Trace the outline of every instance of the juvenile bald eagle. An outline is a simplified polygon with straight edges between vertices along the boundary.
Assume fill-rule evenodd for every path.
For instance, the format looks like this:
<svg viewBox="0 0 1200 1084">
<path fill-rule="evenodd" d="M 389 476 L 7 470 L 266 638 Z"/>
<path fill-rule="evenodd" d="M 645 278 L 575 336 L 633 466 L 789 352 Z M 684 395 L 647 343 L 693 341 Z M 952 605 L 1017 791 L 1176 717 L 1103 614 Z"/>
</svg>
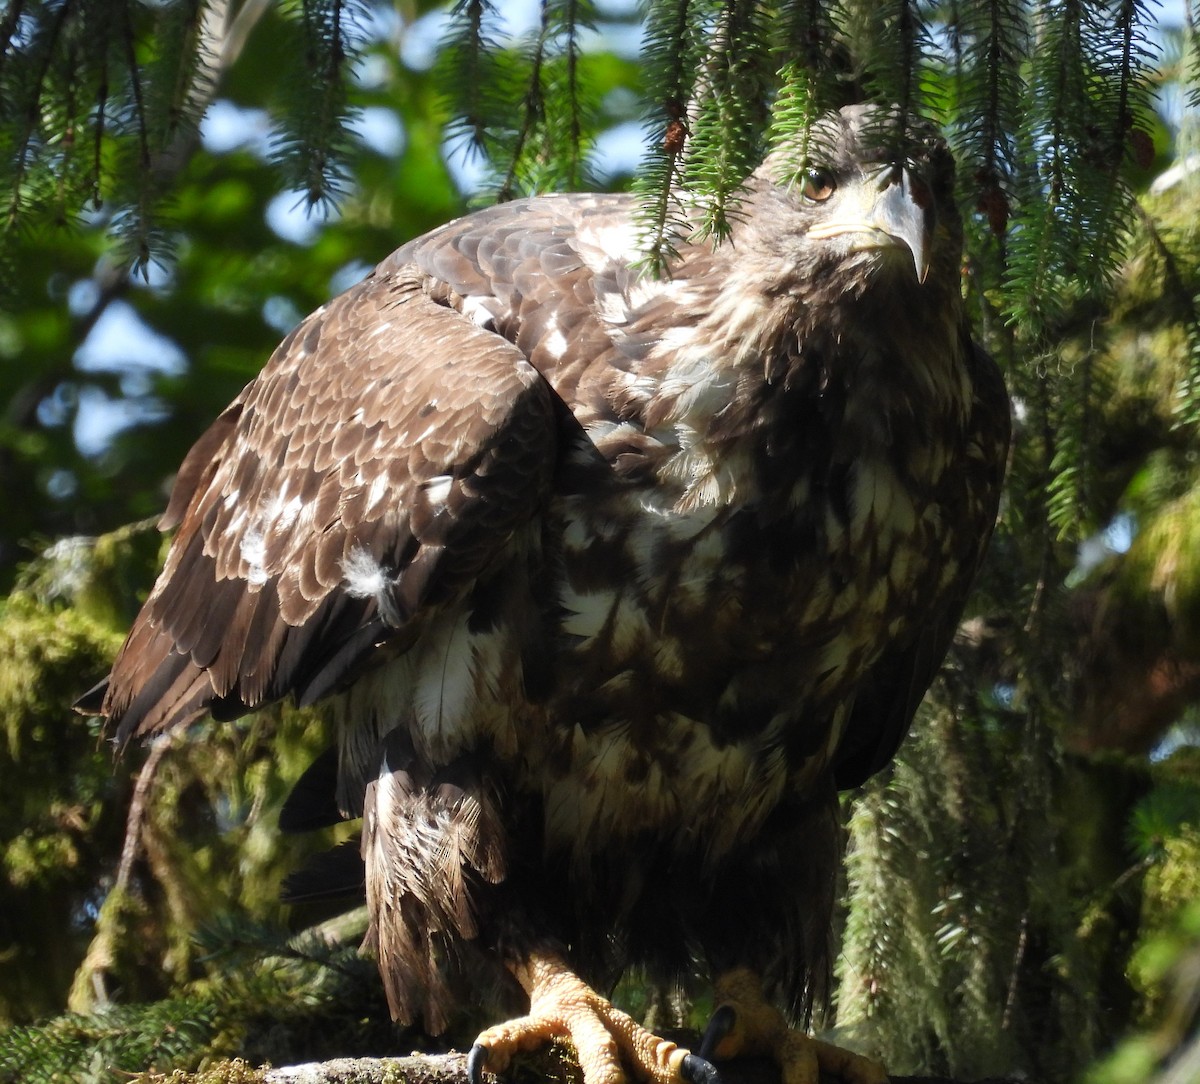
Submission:
<svg viewBox="0 0 1200 1084">
<path fill-rule="evenodd" d="M 859 783 L 890 760 L 948 646 L 995 517 L 1008 436 L 1008 402 L 997 368 L 970 340 L 960 296 L 961 229 L 948 150 L 930 135 L 901 164 L 873 150 L 863 134 L 872 109 L 853 106 L 820 122 L 818 167 L 798 176 L 784 152 L 753 173 L 727 244 L 681 240 L 667 278 L 639 275 L 635 199 L 624 195 L 548 195 L 476 212 L 402 246 L 361 282 L 305 319 L 185 458 L 162 526 L 178 529 L 163 571 L 97 698 L 119 744 L 212 716 L 227 720 L 275 699 L 330 700 L 338 723 L 336 802 L 343 815 L 360 817 L 370 933 L 394 1016 L 437 1032 L 488 972 L 529 995 L 530 1015 L 482 1033 L 470 1069 L 502 1069 L 516 1049 L 569 1035 L 591 1084 L 617 1081 L 623 1064 L 657 1082 L 711 1077 L 709 1058 L 766 1048 L 792 1067 L 791 1084 L 815 1077 L 817 1063 L 863 1081 L 879 1075 L 872 1064 L 788 1031 L 769 998 L 795 1019 L 822 990 L 837 855 L 836 790 Z M 667 978 L 703 970 L 716 977 L 719 1010 L 700 1057 L 660 1041 L 618 1012 L 600 995 L 630 963 Z"/>
</svg>

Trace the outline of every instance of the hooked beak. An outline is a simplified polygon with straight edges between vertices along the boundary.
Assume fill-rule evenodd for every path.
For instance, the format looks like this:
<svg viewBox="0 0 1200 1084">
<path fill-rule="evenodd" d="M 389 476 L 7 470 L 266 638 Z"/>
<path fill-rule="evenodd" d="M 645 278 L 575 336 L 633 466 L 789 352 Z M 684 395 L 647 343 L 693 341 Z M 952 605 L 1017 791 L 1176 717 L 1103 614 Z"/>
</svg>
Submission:
<svg viewBox="0 0 1200 1084">
<path fill-rule="evenodd" d="M 931 194 L 919 180 L 915 186 L 909 170 L 889 166 L 853 185 L 845 187 L 838 193 L 839 201 L 833 217 L 811 228 L 807 236 L 818 239 L 852 237 L 851 251 L 873 248 L 905 247 L 912 256 L 918 282 L 923 284 L 928 275 L 936 213 Z"/>
</svg>

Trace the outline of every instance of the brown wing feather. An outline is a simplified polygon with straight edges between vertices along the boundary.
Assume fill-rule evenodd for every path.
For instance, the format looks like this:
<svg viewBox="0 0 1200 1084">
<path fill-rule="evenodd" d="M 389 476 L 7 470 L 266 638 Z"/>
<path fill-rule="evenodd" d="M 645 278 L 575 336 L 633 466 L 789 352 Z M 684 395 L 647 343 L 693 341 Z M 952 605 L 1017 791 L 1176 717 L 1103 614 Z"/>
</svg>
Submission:
<svg viewBox="0 0 1200 1084">
<path fill-rule="evenodd" d="M 290 692 L 307 701 L 337 686 L 376 645 L 395 636 L 421 607 L 450 598 L 475 576 L 519 524 L 535 513 L 550 481 L 555 433 L 551 391 L 515 347 L 428 296 L 426 278 L 410 264 L 379 271 L 308 318 L 279 347 L 265 369 L 203 437 L 184 462 L 164 523 L 180 527 L 164 570 L 112 670 L 103 706 L 121 742 L 192 721 L 207 710 L 226 718 Z"/>
<path fill-rule="evenodd" d="M 411 262 L 425 271 L 441 299 L 515 344 L 552 386 L 581 424 L 612 415 L 617 394 L 613 379 L 673 326 L 696 318 L 685 305 L 656 305 L 649 335 L 639 335 L 630 320 L 642 303 L 634 294 L 652 295 L 660 284 L 641 278 L 633 266 L 640 257 L 639 236 L 631 226 L 637 203 L 627 194 L 548 196 L 489 208 L 422 236 L 402 247 L 380 266 L 388 268 Z M 622 325 L 619 334 L 613 335 L 614 322 Z M 692 260 L 704 250 L 689 251 Z"/>
</svg>

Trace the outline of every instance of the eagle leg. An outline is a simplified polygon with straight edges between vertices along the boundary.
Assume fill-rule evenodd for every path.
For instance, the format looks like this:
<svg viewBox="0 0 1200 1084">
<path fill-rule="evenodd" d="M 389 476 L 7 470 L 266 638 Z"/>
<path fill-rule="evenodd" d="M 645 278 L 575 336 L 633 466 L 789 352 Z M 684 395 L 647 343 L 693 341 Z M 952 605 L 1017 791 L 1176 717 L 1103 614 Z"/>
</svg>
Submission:
<svg viewBox="0 0 1200 1084">
<path fill-rule="evenodd" d="M 817 1084 L 823 1074 L 829 1074 L 849 1084 L 886 1084 L 888 1074 L 878 1063 L 847 1050 L 815 1039 L 789 1027 L 782 1013 L 765 999 L 760 979 L 750 969 L 740 968 L 722 974 L 714 984 L 715 1009 L 698 1052 L 703 1059 L 724 1060 L 746 1055 L 764 1055 L 772 1057 L 780 1067 L 784 1084 Z"/>
<path fill-rule="evenodd" d="M 569 1039 L 575 1048 L 586 1084 L 626 1084 L 623 1062 L 634 1068 L 637 1077 L 651 1084 L 720 1084 L 715 1068 L 672 1042 L 655 1036 L 584 983 L 561 959 L 552 954 L 534 953 L 508 966 L 530 998 L 530 1014 L 489 1028 L 479 1035 L 468 1057 L 468 1074 L 472 1084 L 482 1084 L 482 1069 L 503 1073 L 515 1053 L 539 1048 L 556 1039 Z"/>
</svg>

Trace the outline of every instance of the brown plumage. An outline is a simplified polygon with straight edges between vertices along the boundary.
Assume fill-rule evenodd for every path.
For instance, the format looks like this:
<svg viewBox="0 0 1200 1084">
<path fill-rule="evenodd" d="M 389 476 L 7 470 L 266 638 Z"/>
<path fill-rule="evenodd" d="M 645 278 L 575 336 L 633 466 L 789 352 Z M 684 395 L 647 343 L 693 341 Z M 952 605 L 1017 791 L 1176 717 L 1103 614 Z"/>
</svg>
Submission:
<svg viewBox="0 0 1200 1084">
<path fill-rule="evenodd" d="M 890 760 L 947 648 L 995 517 L 1008 433 L 1008 404 L 996 366 L 970 342 L 959 293 L 961 239 L 948 152 L 930 136 L 903 169 L 882 163 L 862 135 L 872 112 L 856 106 L 821 122 L 822 171 L 790 178 L 782 155 L 755 172 L 728 244 L 681 241 L 668 279 L 638 276 L 634 199 L 618 195 L 546 196 L 477 212 L 402 246 L 363 281 L 304 320 L 184 461 L 163 525 L 179 528 L 164 570 L 112 670 L 102 704 L 120 744 L 211 714 L 226 719 L 280 697 L 330 698 L 339 724 L 336 781 L 329 761 L 300 788 L 287 814 L 293 824 L 319 823 L 336 809 L 364 819 L 362 849 L 374 947 L 395 1016 L 441 1030 L 485 969 L 539 997 L 544 960 L 603 986 L 632 962 L 665 976 L 752 969 L 798 1015 L 822 992 L 837 850 L 836 790 L 862 781 Z M 498 1065 L 507 1036 L 484 1034 Z"/>
</svg>

